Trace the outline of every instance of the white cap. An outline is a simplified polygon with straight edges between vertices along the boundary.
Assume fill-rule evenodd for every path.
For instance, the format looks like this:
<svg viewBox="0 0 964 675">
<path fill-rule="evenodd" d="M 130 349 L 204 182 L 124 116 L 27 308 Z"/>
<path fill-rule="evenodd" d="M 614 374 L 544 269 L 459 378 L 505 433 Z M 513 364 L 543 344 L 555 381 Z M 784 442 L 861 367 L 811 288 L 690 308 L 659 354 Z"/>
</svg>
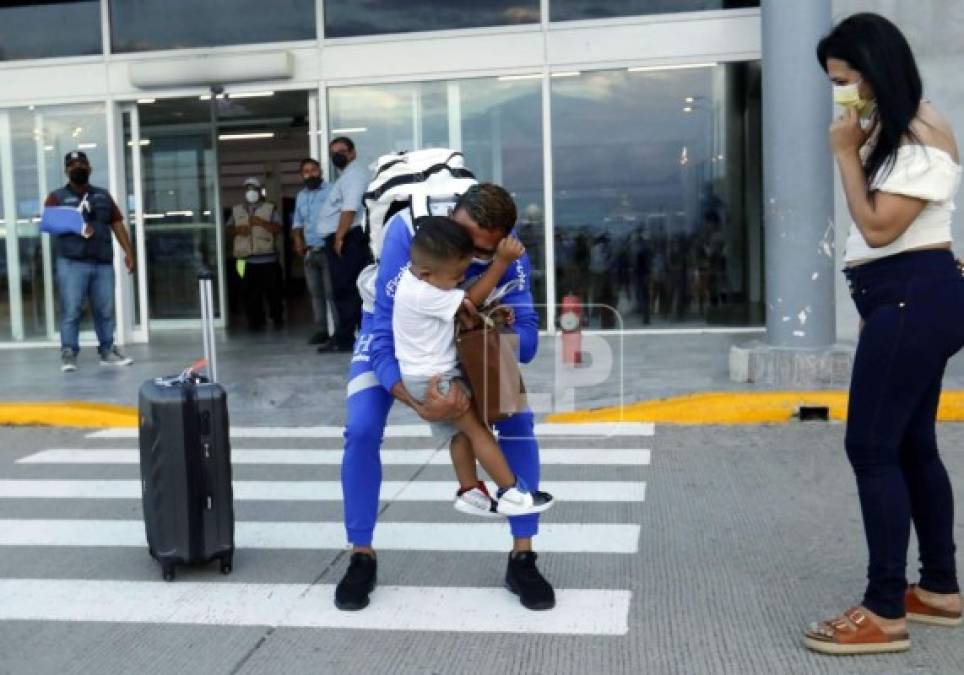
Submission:
<svg viewBox="0 0 964 675">
<path fill-rule="evenodd" d="M 259 179 L 255 177 L 249 177 L 244 181 L 243 186 L 245 187 L 249 186 L 254 186 L 260 189 L 262 185 Z"/>
</svg>

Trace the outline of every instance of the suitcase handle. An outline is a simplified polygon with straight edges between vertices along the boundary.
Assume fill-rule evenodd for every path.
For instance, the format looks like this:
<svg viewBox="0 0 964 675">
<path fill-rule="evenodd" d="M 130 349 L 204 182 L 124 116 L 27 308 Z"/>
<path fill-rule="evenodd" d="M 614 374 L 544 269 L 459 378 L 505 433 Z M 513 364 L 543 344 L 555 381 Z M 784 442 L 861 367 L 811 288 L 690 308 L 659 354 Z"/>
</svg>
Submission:
<svg viewBox="0 0 964 675">
<path fill-rule="evenodd" d="M 204 351 L 204 360 L 207 364 L 208 370 L 208 379 L 212 382 L 217 382 L 217 368 L 216 345 L 214 325 L 213 276 L 210 270 L 204 269 L 198 275 L 200 304 L 201 308 L 202 330 L 202 335 Z"/>
</svg>

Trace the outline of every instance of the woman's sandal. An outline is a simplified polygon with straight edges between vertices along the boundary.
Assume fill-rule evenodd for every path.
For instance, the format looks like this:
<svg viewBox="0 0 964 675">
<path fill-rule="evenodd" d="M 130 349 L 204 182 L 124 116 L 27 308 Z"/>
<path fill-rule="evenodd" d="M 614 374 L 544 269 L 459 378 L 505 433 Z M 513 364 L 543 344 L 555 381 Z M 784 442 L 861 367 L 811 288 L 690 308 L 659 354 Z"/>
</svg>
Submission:
<svg viewBox="0 0 964 675">
<path fill-rule="evenodd" d="M 860 608 L 851 608 L 841 616 L 834 619 L 812 624 L 805 633 L 804 643 L 807 648 L 823 654 L 842 655 L 875 654 L 906 651 L 911 647 L 908 633 L 893 636 L 886 633 Z"/>
<path fill-rule="evenodd" d="M 964 623 L 961 612 L 952 612 L 934 607 L 925 603 L 914 591 L 917 586 L 912 584 L 908 588 L 905 595 L 906 613 L 907 620 L 930 625 L 948 627 L 955 627 Z"/>
</svg>

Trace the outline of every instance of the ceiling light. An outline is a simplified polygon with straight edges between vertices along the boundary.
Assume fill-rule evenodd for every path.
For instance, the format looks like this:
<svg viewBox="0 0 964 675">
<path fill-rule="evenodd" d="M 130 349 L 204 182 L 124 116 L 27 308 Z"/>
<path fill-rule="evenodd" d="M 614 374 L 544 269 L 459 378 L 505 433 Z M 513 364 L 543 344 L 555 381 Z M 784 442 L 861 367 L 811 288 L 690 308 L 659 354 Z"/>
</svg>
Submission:
<svg viewBox="0 0 964 675">
<path fill-rule="evenodd" d="M 689 113 L 693 111 L 693 107 L 689 106 L 685 106 L 683 109 L 683 112 Z"/>
<path fill-rule="evenodd" d="M 256 133 L 219 134 L 219 140 L 236 140 L 259 139 L 265 139 L 274 138 L 275 134 L 274 132 L 260 132 Z"/>
<path fill-rule="evenodd" d="M 349 128 L 332 129 L 330 133 L 334 135 L 344 134 L 359 133 L 364 133 L 368 131 L 368 127 L 351 127 Z"/>
<path fill-rule="evenodd" d="M 151 140 L 149 139 L 142 139 L 138 142 L 140 146 L 147 146 L 151 144 Z M 134 141 L 130 140 L 126 143 L 128 147 L 133 147 L 133 142 Z"/>
<path fill-rule="evenodd" d="M 651 66 L 629 67 L 627 72 L 648 72 L 668 70 L 680 70 L 687 69 L 710 68 L 715 67 L 719 64 L 716 62 L 708 62 L 704 63 L 680 64 L 659 65 Z"/>
<path fill-rule="evenodd" d="M 81 143 L 77 145 L 78 149 L 94 149 L 98 146 L 97 145 L 96 143 Z"/>
<path fill-rule="evenodd" d="M 557 72 L 551 73 L 551 77 L 556 78 L 572 77 L 579 76 L 581 73 L 578 71 L 568 71 L 566 72 Z"/>
<path fill-rule="evenodd" d="M 168 211 L 164 214 L 167 216 L 177 216 L 192 217 L 194 214 L 194 212 L 190 210 L 185 210 L 183 211 Z"/>
<path fill-rule="evenodd" d="M 251 98 L 270 97 L 275 95 L 275 91 L 257 91 L 255 92 L 249 92 L 227 93 L 218 94 L 218 98 L 223 99 L 234 99 Z M 210 94 L 199 96 L 199 100 L 207 101 L 212 99 Z"/>
<path fill-rule="evenodd" d="M 694 97 L 690 96 L 685 98 L 685 103 L 689 104 L 694 103 L 695 100 Z"/>
<path fill-rule="evenodd" d="M 140 99 L 137 99 L 137 103 L 140 104 L 151 104 L 155 102 L 157 100 L 154 98 L 144 98 Z"/>
<path fill-rule="evenodd" d="M 145 213 L 143 217 L 144 217 L 145 220 L 150 219 L 162 219 L 166 216 L 164 214 L 156 213 Z"/>
<path fill-rule="evenodd" d="M 543 74 L 536 74 L 514 75 L 509 75 L 497 77 L 498 81 L 515 81 L 520 80 L 541 79 Z"/>
</svg>

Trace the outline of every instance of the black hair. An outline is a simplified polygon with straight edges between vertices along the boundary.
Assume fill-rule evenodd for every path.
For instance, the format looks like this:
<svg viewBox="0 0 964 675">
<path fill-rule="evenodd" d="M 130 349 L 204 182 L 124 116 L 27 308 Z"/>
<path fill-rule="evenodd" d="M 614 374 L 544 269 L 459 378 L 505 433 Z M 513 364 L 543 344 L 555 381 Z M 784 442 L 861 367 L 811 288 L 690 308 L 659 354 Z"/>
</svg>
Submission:
<svg viewBox="0 0 964 675">
<path fill-rule="evenodd" d="M 343 143 L 347 147 L 349 151 L 355 150 L 355 145 L 353 141 L 349 138 L 345 136 L 339 136 L 332 139 L 329 143 L 329 148 L 336 143 Z"/>
<path fill-rule="evenodd" d="M 492 183 L 481 183 L 472 186 L 461 196 L 456 204 L 455 210 L 464 210 L 483 230 L 497 230 L 509 235 L 518 220 L 516 206 L 510 194 L 502 187 Z"/>
<path fill-rule="evenodd" d="M 417 220 L 417 228 L 411 246 L 413 260 L 417 258 L 426 262 L 439 262 L 453 260 L 461 260 L 472 256 L 474 249 L 473 240 L 464 228 L 450 218 L 442 216 L 428 216 Z"/>
<path fill-rule="evenodd" d="M 302 159 L 299 166 L 299 172 L 304 170 L 305 165 L 314 165 L 320 169 L 321 167 L 320 162 L 314 158 L 308 157 L 309 158 Z"/>
<path fill-rule="evenodd" d="M 902 142 L 906 139 L 920 143 L 910 126 L 917 115 L 923 95 L 922 81 L 911 49 L 905 37 L 891 21 L 875 13 L 858 13 L 844 20 L 819 42 L 816 52 L 821 67 L 826 71 L 828 58 L 841 59 L 858 71 L 874 92 L 879 126 L 879 135 L 864 165 L 868 183 L 872 182 L 879 173 L 891 171 Z"/>
</svg>

